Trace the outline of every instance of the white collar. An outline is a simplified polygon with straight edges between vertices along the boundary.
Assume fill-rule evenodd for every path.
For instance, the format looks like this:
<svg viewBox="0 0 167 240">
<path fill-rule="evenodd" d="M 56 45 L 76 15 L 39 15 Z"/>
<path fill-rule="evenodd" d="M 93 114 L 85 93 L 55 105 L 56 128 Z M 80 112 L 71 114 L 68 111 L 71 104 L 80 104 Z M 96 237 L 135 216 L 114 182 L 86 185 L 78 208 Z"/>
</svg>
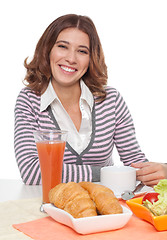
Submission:
<svg viewBox="0 0 167 240">
<path fill-rule="evenodd" d="M 41 112 L 47 109 L 47 108 L 56 98 L 59 101 L 58 97 L 52 85 L 51 81 L 50 81 L 47 88 L 43 94 L 41 96 L 40 110 Z M 82 100 L 86 101 L 89 106 L 91 111 L 92 111 L 93 106 L 94 102 L 93 94 L 91 92 L 82 79 L 81 79 L 80 83 L 81 91 L 80 101 Z"/>
</svg>

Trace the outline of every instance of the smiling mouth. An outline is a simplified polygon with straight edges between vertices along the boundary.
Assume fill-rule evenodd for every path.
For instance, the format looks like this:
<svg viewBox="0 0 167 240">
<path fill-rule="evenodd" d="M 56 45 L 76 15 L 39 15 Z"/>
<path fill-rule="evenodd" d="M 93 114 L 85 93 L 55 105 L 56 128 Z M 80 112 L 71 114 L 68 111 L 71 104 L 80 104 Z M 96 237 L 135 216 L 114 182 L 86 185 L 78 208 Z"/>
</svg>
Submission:
<svg viewBox="0 0 167 240">
<path fill-rule="evenodd" d="M 60 65 L 60 68 L 65 71 L 71 73 L 76 72 L 74 71 L 78 71 L 76 69 L 65 66 Z"/>
</svg>

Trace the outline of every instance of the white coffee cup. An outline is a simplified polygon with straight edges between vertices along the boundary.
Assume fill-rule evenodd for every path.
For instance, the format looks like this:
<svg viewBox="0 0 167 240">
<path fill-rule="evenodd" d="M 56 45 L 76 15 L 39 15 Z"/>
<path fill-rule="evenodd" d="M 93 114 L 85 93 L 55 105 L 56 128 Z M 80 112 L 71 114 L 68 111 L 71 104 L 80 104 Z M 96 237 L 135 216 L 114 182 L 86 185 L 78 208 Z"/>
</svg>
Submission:
<svg viewBox="0 0 167 240">
<path fill-rule="evenodd" d="M 124 191 L 129 190 L 133 191 L 135 189 L 136 185 L 136 169 L 132 167 L 128 166 L 109 166 L 101 168 L 101 184 L 109 188 L 113 191 L 115 195 L 119 195 L 124 192 Z"/>
</svg>

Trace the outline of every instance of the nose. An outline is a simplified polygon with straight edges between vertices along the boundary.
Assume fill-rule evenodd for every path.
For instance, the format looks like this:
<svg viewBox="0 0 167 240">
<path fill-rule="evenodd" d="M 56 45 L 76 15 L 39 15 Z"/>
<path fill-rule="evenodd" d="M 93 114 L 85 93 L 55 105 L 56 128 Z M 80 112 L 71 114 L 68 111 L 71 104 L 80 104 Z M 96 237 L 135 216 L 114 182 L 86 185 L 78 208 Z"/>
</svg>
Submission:
<svg viewBox="0 0 167 240">
<path fill-rule="evenodd" d="M 70 50 L 70 52 L 69 50 L 66 56 L 66 61 L 70 64 L 72 65 L 76 63 L 76 52 L 74 50 Z"/>
</svg>

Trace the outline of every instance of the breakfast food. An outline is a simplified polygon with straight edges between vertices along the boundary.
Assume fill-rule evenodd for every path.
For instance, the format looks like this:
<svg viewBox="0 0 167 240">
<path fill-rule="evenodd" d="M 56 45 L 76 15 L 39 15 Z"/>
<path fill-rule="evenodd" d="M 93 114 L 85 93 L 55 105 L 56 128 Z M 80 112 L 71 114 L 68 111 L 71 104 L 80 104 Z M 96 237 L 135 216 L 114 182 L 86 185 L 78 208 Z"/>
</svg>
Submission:
<svg viewBox="0 0 167 240">
<path fill-rule="evenodd" d="M 89 182 L 84 182 L 78 183 L 70 182 L 68 183 L 62 183 L 51 189 L 49 193 L 49 197 L 50 203 L 52 203 L 57 207 L 66 211 L 71 214 L 74 218 L 79 218 L 91 216 L 97 216 L 97 212 L 99 214 L 107 215 L 105 214 L 110 214 L 123 213 L 122 208 L 118 200 L 110 189 L 102 185 Z"/>
<path fill-rule="evenodd" d="M 158 184 L 154 186 L 155 194 L 154 192 L 150 193 L 147 193 L 144 197 L 142 201 L 142 204 L 149 209 L 152 214 L 156 216 L 166 215 L 167 213 L 167 179 L 162 179 L 164 180 L 160 180 Z"/>
<path fill-rule="evenodd" d="M 102 215 L 113 214 L 122 213 L 123 211 L 121 206 L 118 200 L 115 196 L 112 190 L 102 185 L 93 183 L 91 182 L 79 182 L 80 186 L 81 186 L 88 191 L 91 198 L 94 202 L 95 202 L 98 213 Z"/>
<path fill-rule="evenodd" d="M 50 203 L 52 203 L 57 207 L 64 210 L 69 213 L 75 218 L 79 218 L 91 216 L 97 216 L 96 208 L 94 203 L 91 199 L 87 191 L 83 189 L 80 185 L 74 182 L 70 182 L 68 183 L 62 183 L 51 189 L 49 193 L 49 197 Z"/>
</svg>

